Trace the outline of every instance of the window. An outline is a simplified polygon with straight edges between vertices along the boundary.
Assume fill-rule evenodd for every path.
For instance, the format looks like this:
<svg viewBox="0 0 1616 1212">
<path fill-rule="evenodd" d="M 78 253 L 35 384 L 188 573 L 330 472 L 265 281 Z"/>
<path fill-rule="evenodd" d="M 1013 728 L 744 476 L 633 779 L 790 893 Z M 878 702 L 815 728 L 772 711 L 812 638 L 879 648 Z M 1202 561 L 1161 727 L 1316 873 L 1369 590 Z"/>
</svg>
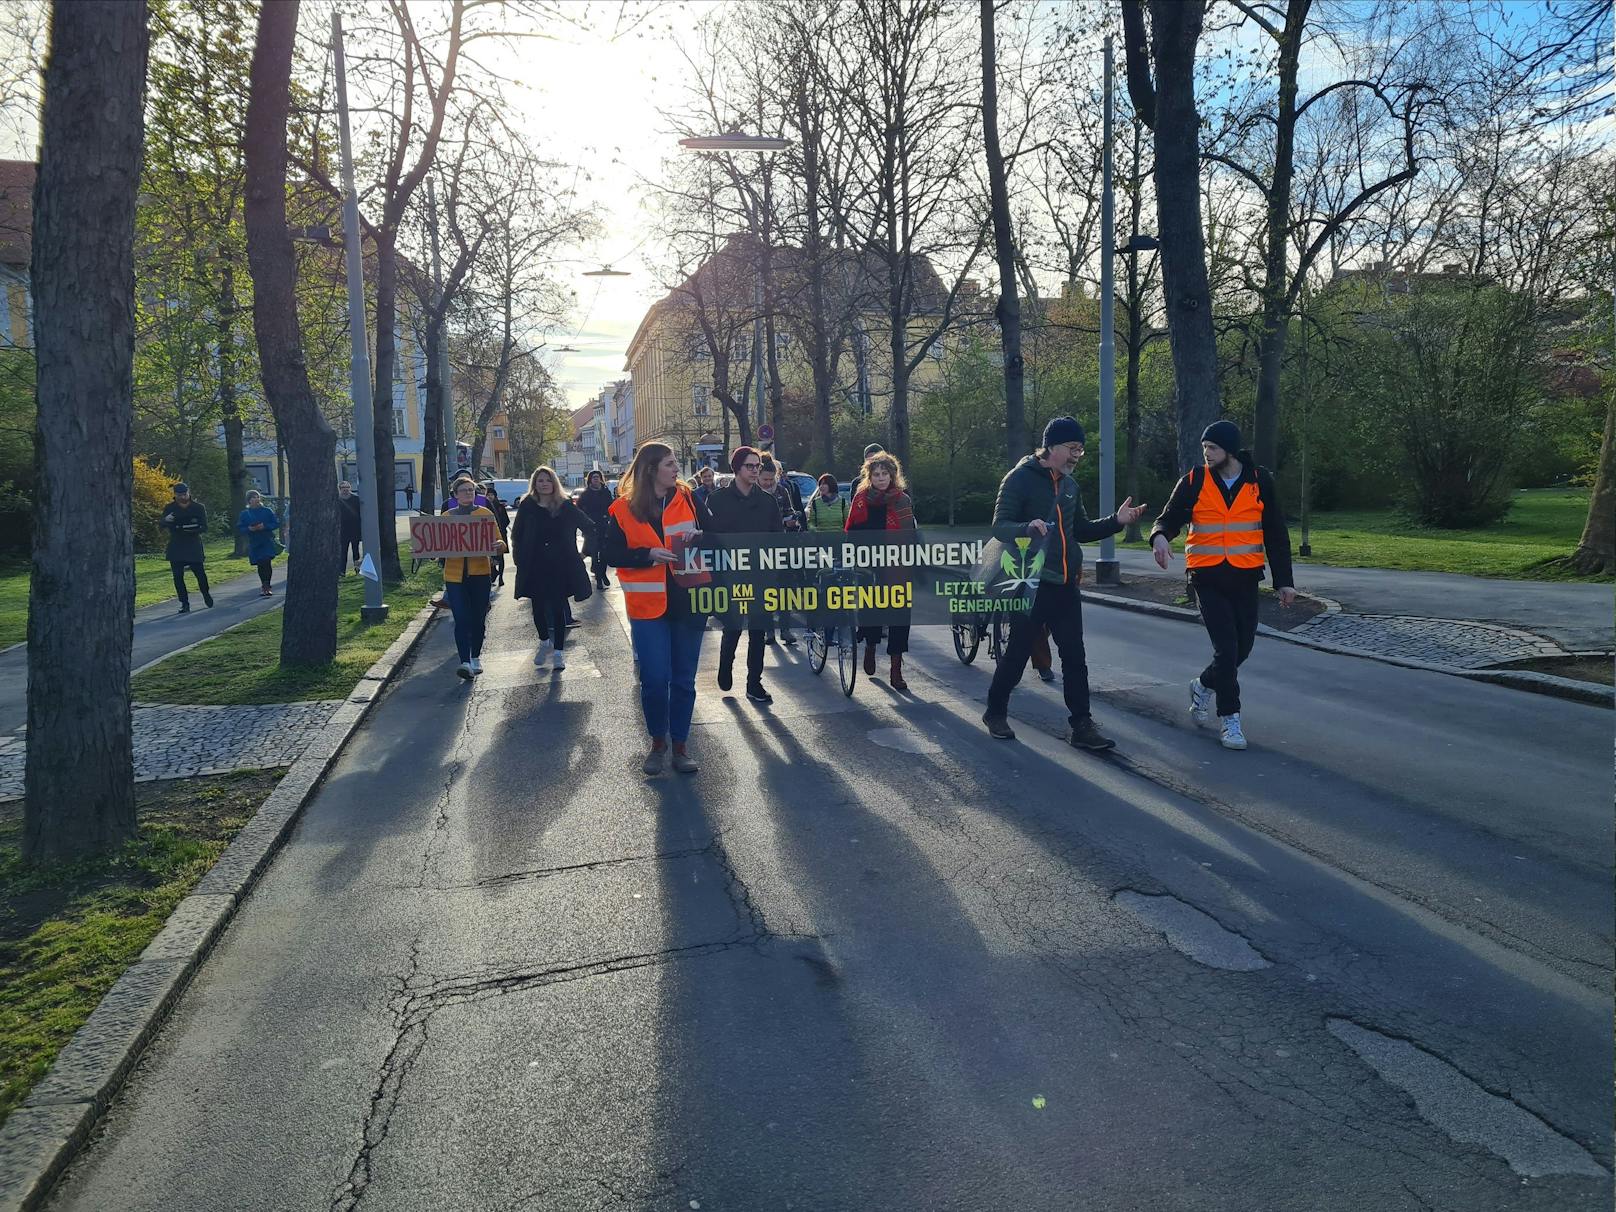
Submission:
<svg viewBox="0 0 1616 1212">
<path fill-rule="evenodd" d="M 711 397 L 710 387 L 704 384 L 694 384 L 691 389 L 692 395 L 692 407 L 693 415 L 697 417 L 706 417 L 710 415 Z"/>
<path fill-rule="evenodd" d="M 505 437 L 505 432 L 503 427 L 495 426 L 492 430 L 492 438 L 501 439 Z"/>
<path fill-rule="evenodd" d="M 405 409 L 395 407 L 392 411 L 392 432 L 395 437 L 407 435 Z"/>
</svg>

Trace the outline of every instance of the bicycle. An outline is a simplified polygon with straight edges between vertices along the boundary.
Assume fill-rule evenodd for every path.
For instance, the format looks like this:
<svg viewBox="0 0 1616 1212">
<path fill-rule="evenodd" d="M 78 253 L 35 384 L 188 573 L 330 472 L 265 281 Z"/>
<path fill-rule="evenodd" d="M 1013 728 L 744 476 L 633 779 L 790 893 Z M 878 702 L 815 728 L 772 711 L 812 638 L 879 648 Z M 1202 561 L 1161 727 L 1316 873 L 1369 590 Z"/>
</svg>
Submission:
<svg viewBox="0 0 1616 1212">
<path fill-rule="evenodd" d="M 858 674 L 856 617 L 850 609 L 842 622 L 808 627 L 807 639 L 810 669 L 817 675 L 822 672 L 828 661 L 831 648 L 835 647 L 839 679 L 844 696 L 852 697 Z M 821 595 L 829 583 L 848 583 L 844 576 L 827 577 L 822 575 L 819 579 Z"/>
<path fill-rule="evenodd" d="M 954 648 L 957 656 L 963 664 L 969 665 L 973 663 L 983 639 L 988 638 L 988 656 L 997 663 L 1007 646 L 1009 626 L 1002 616 L 995 615 L 991 623 L 985 620 L 969 622 L 954 622 L 951 626 Z"/>
</svg>

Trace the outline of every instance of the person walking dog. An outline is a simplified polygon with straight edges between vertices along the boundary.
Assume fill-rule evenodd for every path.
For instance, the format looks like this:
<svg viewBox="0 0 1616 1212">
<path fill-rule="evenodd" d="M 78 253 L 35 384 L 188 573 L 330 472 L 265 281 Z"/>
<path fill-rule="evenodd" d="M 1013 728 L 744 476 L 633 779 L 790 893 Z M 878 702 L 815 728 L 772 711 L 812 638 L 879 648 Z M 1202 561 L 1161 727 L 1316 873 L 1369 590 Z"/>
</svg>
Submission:
<svg viewBox="0 0 1616 1212">
<path fill-rule="evenodd" d="M 1282 606 L 1289 607 L 1296 597 L 1288 530 L 1271 472 L 1256 465 L 1235 423 L 1223 418 L 1205 429 L 1201 443 L 1204 462 L 1181 478 L 1151 531 L 1150 541 L 1155 562 L 1164 570 L 1171 564 L 1171 540 L 1187 525 L 1185 561 L 1203 623 L 1213 647 L 1213 659 L 1190 684 L 1190 714 L 1196 724 L 1208 724 L 1214 700 L 1220 726 L 1220 744 L 1234 751 L 1248 748 L 1242 724 L 1238 669 L 1252 652 L 1258 620 L 1259 586 L 1266 563 Z"/>
</svg>

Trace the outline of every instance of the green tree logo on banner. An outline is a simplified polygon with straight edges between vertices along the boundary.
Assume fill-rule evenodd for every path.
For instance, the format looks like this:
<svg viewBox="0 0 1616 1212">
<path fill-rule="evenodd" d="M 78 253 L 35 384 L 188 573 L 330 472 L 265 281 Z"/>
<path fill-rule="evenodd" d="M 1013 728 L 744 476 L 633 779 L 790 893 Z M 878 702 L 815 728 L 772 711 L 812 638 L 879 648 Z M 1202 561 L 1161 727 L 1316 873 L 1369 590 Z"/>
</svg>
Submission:
<svg viewBox="0 0 1616 1212">
<path fill-rule="evenodd" d="M 1011 592 L 1024 588 L 1033 589 L 1044 564 L 1045 554 L 1042 549 L 1028 561 L 1027 550 L 1031 542 L 1027 536 L 1015 538 L 1017 553 L 1014 557 L 1007 547 L 1001 555 L 1001 566 L 1009 579 L 999 583 L 998 588 Z"/>
</svg>

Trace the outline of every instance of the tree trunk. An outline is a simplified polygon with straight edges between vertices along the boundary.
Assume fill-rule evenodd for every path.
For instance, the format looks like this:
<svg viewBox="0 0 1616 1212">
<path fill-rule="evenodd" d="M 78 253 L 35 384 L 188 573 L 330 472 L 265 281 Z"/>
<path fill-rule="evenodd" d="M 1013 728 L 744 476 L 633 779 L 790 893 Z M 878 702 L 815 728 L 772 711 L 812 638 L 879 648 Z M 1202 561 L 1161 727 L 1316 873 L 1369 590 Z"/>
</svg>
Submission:
<svg viewBox="0 0 1616 1212">
<path fill-rule="evenodd" d="M 1194 95 L 1195 54 L 1205 12 L 1205 0 L 1149 0 L 1151 38 L 1147 48 L 1140 0 L 1123 0 L 1129 90 L 1136 110 L 1152 128 L 1159 236 L 1167 319 L 1175 376 L 1180 471 L 1200 462 L 1200 435 L 1220 414 L 1221 408 L 1202 219 L 1200 188 L 1199 122 Z M 1150 89 L 1150 67 L 1154 63 L 1155 87 Z"/>
<path fill-rule="evenodd" d="M 1584 530 L 1572 559 L 1572 565 L 1579 573 L 1590 574 L 1616 572 L 1616 396 L 1607 405 L 1599 463 L 1589 505 L 1589 511 Z"/>
<path fill-rule="evenodd" d="M 426 336 L 426 348 L 425 405 L 423 409 L 423 434 L 422 473 L 419 498 L 422 511 L 428 514 L 435 514 L 436 490 L 440 464 L 439 453 L 443 442 L 441 389 L 443 372 L 439 345 L 442 329 L 442 320 L 433 320 L 429 324 Z"/>
<path fill-rule="evenodd" d="M 135 835 L 130 680 L 134 594 L 131 497 L 133 477 L 134 219 L 142 163 L 143 95 L 148 47 L 146 0 L 83 0 L 50 9 L 50 57 L 45 68 L 40 165 L 35 189 L 31 276 L 37 365 L 36 482 L 27 640 L 27 743 L 25 765 L 24 852 L 33 860 L 57 860 L 104 849 Z"/>
<path fill-rule="evenodd" d="M 1024 392 L 1024 364 L 1021 348 L 1021 316 L 1015 271 L 1015 256 L 1005 166 L 998 133 L 994 0 L 981 0 L 980 10 L 983 113 L 986 157 L 989 177 L 991 210 L 1000 287 L 995 313 L 1000 328 L 1006 399 L 1007 465 L 1012 465 L 1027 452 Z"/>
<path fill-rule="evenodd" d="M 1294 171 L 1297 83 L 1302 35 L 1312 0 L 1289 0 L 1284 30 L 1279 40 L 1277 72 L 1278 86 L 1273 174 L 1266 196 L 1266 239 L 1261 311 L 1257 347 L 1259 369 L 1252 450 L 1258 464 L 1273 469 L 1278 468 L 1279 400 L 1280 378 L 1288 329 L 1289 277 L 1287 259 L 1290 230 L 1290 206 Z"/>
<path fill-rule="evenodd" d="M 243 426 L 237 393 L 236 375 L 238 365 L 235 324 L 237 315 L 234 280 L 234 263 L 226 257 L 221 268 L 217 321 L 217 358 L 219 370 L 219 400 L 230 490 L 231 518 L 238 517 L 245 508 L 245 496 L 247 489 L 243 444 Z M 244 556 L 246 552 L 246 534 L 235 529 L 234 556 Z"/>
<path fill-rule="evenodd" d="M 296 263 L 286 221 L 286 124 L 290 100 L 289 82 L 299 3 L 293 1 L 262 6 L 253 59 L 245 141 L 247 190 L 244 208 L 248 258 L 254 293 L 253 319 L 264 390 L 284 443 L 289 464 L 290 496 L 296 507 L 297 540 L 290 545 L 280 656 L 281 665 L 318 665 L 330 663 L 336 651 L 337 579 L 340 558 L 335 466 L 335 435 L 318 407 L 308 379 L 296 306 Z"/>
<path fill-rule="evenodd" d="M 388 230 L 378 233 L 376 241 L 376 323 L 373 413 L 374 467 L 371 472 L 378 513 L 379 537 L 378 569 L 384 581 L 396 583 L 403 579 L 398 547 L 396 525 L 395 454 L 392 429 L 396 352 L 394 330 L 397 314 L 397 288 L 395 234 Z M 474 464 L 473 475 L 479 474 Z"/>
</svg>

